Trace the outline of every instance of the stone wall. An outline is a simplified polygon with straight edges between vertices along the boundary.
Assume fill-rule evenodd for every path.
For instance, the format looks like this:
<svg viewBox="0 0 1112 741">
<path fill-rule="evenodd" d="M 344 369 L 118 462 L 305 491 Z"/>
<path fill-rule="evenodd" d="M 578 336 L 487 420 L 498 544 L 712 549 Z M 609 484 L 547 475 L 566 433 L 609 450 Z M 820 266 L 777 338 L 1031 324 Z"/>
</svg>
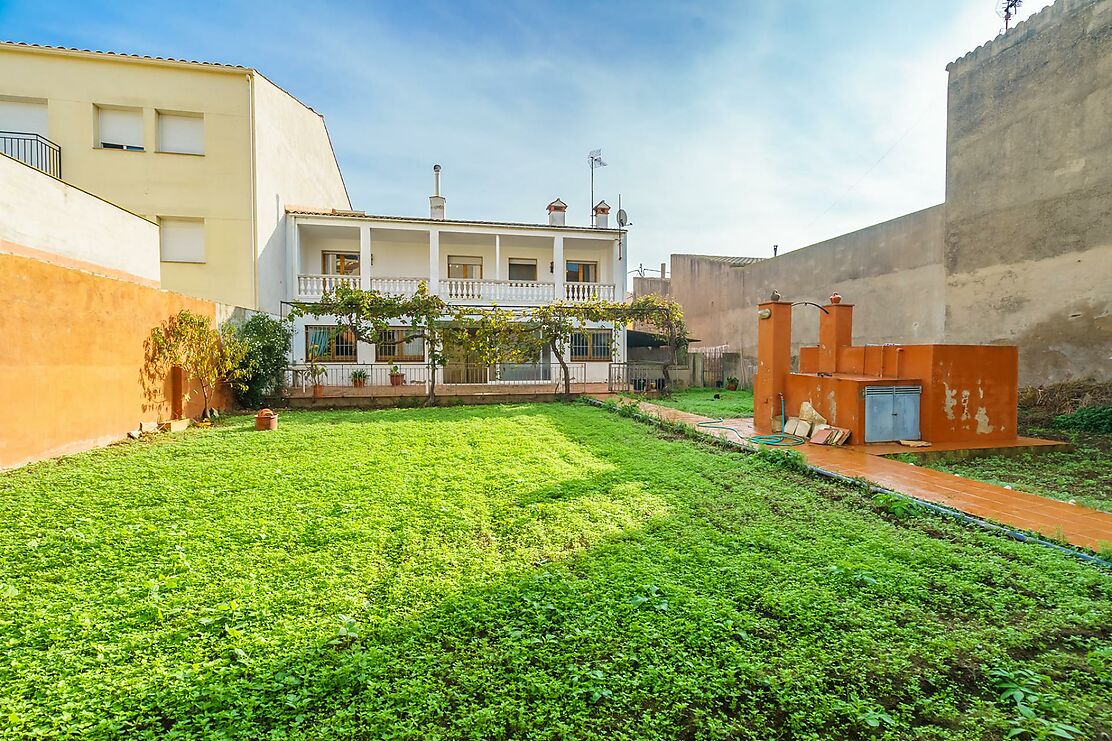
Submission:
<svg viewBox="0 0 1112 741">
<path fill-rule="evenodd" d="M 945 279 L 941 260 L 944 228 L 944 207 L 940 205 L 740 268 L 722 260 L 695 255 L 672 255 L 671 293 L 683 306 L 690 333 L 706 346 L 727 345 L 749 358 L 756 357 L 756 304 L 767 300 L 775 288 L 787 300 L 823 303 L 834 290 L 858 306 L 853 340 L 858 344 L 897 342 L 939 342 L 944 326 L 943 302 Z M 799 306 L 794 309 L 793 348 L 817 343 L 818 320 L 815 307 Z"/>
<path fill-rule="evenodd" d="M 716 257 L 672 255 L 671 293 L 683 305 L 691 333 L 708 345 L 728 344 L 748 357 L 755 355 L 756 305 L 777 288 L 787 300 L 821 302 L 835 289 L 857 306 L 854 344 L 945 342 L 1018 345 L 1021 385 L 1032 385 L 1086 377 L 1112 381 L 1112 0 L 1061 0 L 949 66 L 946 203 L 744 267 L 736 267 Z M 816 342 L 817 323 L 811 307 L 795 308 L 793 347 Z"/>
<path fill-rule="evenodd" d="M 947 144 L 946 305 L 945 336 L 949 342 L 1008 343 L 1020 346 L 1020 383 L 1045 383 L 1089 376 L 1112 380 L 1112 0 L 1061 0 L 1010 31 L 950 65 Z"/>
</svg>

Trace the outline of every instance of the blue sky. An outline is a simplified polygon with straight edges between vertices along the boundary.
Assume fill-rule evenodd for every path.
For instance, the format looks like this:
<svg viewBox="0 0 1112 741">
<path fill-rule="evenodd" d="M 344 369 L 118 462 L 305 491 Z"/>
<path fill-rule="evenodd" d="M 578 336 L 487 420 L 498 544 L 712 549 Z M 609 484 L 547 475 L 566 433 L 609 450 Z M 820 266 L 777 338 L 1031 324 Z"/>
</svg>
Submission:
<svg viewBox="0 0 1112 741">
<path fill-rule="evenodd" d="M 941 202 L 944 198 L 945 65 L 1001 31 L 995 0 L 936 0 L 918 5 L 888 0 L 800 0 L 751 2 L 451 2 L 332 3 L 300 2 L 144 3 L 139 13 L 131 3 L 0 0 L 0 37 L 10 40 L 251 65 L 324 115 L 355 207 L 379 214 L 426 215 L 432 163 L 443 165 L 448 217 L 543 222 L 545 205 L 557 195 L 569 204 L 569 223 L 586 223 L 590 209 L 587 151 L 601 146 L 609 166 L 597 172 L 596 194 L 615 206 L 619 192 L 631 219 L 631 258 L 651 268 L 675 252 L 767 256 L 774 242 L 788 250 Z M 1021 19 L 1049 4 L 1044 0 L 1027 0 Z"/>
</svg>

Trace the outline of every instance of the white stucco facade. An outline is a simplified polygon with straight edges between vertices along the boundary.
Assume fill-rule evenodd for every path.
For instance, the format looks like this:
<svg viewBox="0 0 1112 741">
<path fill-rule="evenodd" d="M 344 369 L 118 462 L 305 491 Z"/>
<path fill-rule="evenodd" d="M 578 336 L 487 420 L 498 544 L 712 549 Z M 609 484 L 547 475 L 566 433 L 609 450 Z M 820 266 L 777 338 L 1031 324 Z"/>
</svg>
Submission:
<svg viewBox="0 0 1112 741">
<path fill-rule="evenodd" d="M 626 257 L 622 231 L 614 229 L 436 219 L 387 217 L 290 209 L 286 217 L 286 302 L 311 302 L 339 282 L 369 290 L 400 294 L 413 292 L 421 282 L 451 304 L 463 306 L 496 306 L 522 310 L 556 301 L 580 301 L 596 297 L 608 300 L 623 300 L 626 292 Z M 575 381 L 606 383 L 611 363 L 625 360 L 625 329 L 599 325 L 584 328 L 612 331 L 614 340 L 605 358 L 574 356 L 570 347 L 565 354 Z M 422 361 L 398 362 L 382 358 L 375 345 L 359 343 L 354 356 L 326 362 L 331 383 L 343 385 L 346 368 L 386 363 L 418 378 Z M 293 364 L 304 363 L 311 327 L 336 326 L 333 317 L 309 317 L 296 320 L 292 356 Z M 538 380 L 550 380 L 544 368 L 514 368 L 517 373 L 534 374 Z M 538 365 L 554 368 L 558 363 L 546 353 Z"/>
<path fill-rule="evenodd" d="M 159 230 L 156 224 L 0 153 L 0 247 L 3 251 L 31 254 L 74 267 L 102 272 L 110 276 L 131 278 L 157 286 L 160 282 L 160 253 Z"/>
</svg>

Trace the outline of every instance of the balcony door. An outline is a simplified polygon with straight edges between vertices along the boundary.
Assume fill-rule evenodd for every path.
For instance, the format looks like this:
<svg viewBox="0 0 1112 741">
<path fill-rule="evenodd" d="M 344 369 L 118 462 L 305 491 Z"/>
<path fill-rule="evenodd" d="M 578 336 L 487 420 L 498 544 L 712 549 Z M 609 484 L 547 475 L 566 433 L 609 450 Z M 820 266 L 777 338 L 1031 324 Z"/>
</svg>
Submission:
<svg viewBox="0 0 1112 741">
<path fill-rule="evenodd" d="M 598 262 L 567 261 L 566 266 L 566 282 L 598 283 Z"/>
<path fill-rule="evenodd" d="M 322 274 L 332 276 L 358 276 L 360 272 L 360 253 L 322 252 Z"/>
</svg>

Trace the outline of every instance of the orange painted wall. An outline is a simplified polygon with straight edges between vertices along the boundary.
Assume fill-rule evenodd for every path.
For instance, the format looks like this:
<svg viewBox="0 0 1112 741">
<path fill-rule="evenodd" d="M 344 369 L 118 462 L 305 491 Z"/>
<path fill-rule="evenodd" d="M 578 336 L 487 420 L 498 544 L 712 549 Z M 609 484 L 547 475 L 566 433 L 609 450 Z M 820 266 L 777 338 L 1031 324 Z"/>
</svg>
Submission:
<svg viewBox="0 0 1112 741">
<path fill-rule="evenodd" d="M 157 421 L 171 418 L 171 384 L 164 378 L 161 394 L 151 399 L 143 389 L 144 342 L 152 329 L 183 308 L 216 319 L 216 304 L 117 278 L 111 278 L 18 255 L 0 254 L 0 349 L 0 469 L 100 446 L 121 438 L 143 421 Z M 193 389 L 184 409 L 186 417 L 201 414 L 201 395 Z M 215 406 L 226 406 L 227 398 L 220 398 Z"/>
</svg>

